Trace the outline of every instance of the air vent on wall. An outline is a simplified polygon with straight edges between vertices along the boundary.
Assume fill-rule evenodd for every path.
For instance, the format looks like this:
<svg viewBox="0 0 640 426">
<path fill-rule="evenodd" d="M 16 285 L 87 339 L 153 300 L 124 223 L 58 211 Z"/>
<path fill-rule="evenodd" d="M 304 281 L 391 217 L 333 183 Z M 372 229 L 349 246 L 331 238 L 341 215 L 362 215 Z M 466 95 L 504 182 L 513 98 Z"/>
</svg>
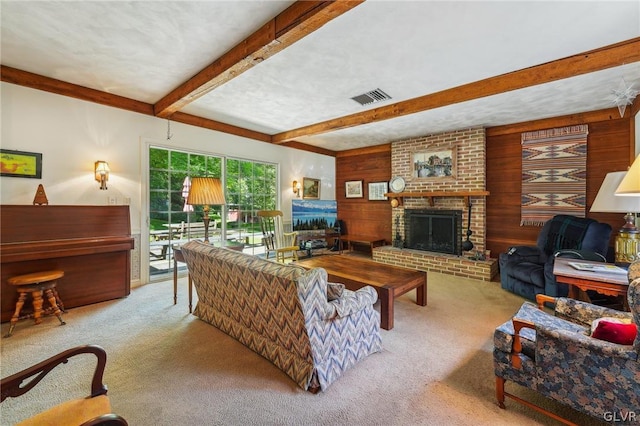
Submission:
<svg viewBox="0 0 640 426">
<path fill-rule="evenodd" d="M 379 88 L 368 92 L 351 98 L 352 99 L 357 102 L 364 106 L 370 104 L 388 100 L 392 98 Z"/>
</svg>

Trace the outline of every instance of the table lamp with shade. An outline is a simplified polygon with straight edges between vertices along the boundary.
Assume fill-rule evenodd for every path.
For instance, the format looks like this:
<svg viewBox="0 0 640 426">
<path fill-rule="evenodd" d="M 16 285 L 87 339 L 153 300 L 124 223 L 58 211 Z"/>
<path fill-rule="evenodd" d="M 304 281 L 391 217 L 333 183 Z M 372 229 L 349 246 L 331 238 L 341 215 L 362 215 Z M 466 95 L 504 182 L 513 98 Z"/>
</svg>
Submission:
<svg viewBox="0 0 640 426">
<path fill-rule="evenodd" d="M 615 238 L 615 264 L 625 265 L 639 259 L 640 247 L 640 232 L 636 226 L 635 221 L 635 214 L 640 212 L 640 197 L 616 196 L 616 190 L 619 186 L 627 174 L 627 172 L 622 171 L 620 172 L 611 172 L 606 175 L 603 182 L 591 207 L 590 212 L 625 213 L 624 217 L 625 223 L 619 230 Z"/>
<path fill-rule="evenodd" d="M 615 192 L 616 196 L 640 197 L 640 155 L 639 154 L 632 165 L 626 173 L 626 174 L 619 184 Z"/>
<path fill-rule="evenodd" d="M 187 200 L 187 204 L 192 205 L 203 205 L 204 240 L 205 243 L 209 243 L 209 237 L 208 230 L 210 218 L 209 217 L 210 205 L 222 205 L 226 204 L 224 193 L 220 179 L 211 177 L 192 177 Z"/>
</svg>

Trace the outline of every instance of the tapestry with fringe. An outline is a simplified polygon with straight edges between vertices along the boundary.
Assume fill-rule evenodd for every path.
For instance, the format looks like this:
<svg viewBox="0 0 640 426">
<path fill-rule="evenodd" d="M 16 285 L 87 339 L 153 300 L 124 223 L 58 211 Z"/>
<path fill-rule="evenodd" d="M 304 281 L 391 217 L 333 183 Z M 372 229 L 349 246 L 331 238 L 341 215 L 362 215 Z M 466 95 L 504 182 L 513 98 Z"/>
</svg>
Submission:
<svg viewBox="0 0 640 426">
<path fill-rule="evenodd" d="M 586 165 L 588 125 L 573 126 L 522 133 L 522 183 L 521 206 L 521 225 L 541 226 L 555 215 L 561 214 L 584 217 L 586 202 Z"/>
</svg>

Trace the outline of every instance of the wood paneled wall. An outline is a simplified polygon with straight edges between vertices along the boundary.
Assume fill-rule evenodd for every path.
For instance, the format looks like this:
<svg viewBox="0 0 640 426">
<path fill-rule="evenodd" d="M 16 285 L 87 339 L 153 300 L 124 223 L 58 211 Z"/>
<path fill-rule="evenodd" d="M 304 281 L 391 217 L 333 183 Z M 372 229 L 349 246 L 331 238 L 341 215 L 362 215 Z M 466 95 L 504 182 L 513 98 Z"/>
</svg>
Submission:
<svg viewBox="0 0 640 426">
<path fill-rule="evenodd" d="M 339 152 L 336 157 L 336 196 L 338 207 L 338 218 L 344 222 L 347 233 L 354 235 L 376 236 L 384 238 L 389 245 L 392 239 L 391 220 L 391 207 L 389 201 L 368 201 L 368 183 L 375 182 L 388 182 L 391 177 L 391 144 L 386 144 L 369 148 L 352 150 Z M 345 198 L 345 182 L 359 180 L 363 181 L 363 198 Z"/>
<path fill-rule="evenodd" d="M 622 214 L 588 213 L 603 180 L 608 172 L 626 170 L 634 158 L 635 142 L 633 120 L 628 111 L 624 118 L 619 118 L 617 108 L 491 128 L 486 129 L 487 190 L 492 194 L 487 199 L 487 221 L 486 248 L 496 255 L 514 245 L 535 245 L 540 228 L 531 226 L 520 226 L 521 166 L 521 133 L 524 132 L 585 123 L 589 125 L 587 167 L 587 217 L 611 224 L 615 234 L 624 223 Z M 367 186 L 369 182 L 389 181 L 391 174 L 391 144 L 374 147 L 339 152 L 336 157 L 336 196 L 338 203 L 338 218 L 344 221 L 348 233 L 381 236 L 390 244 L 392 240 L 391 218 L 392 210 L 388 201 L 368 201 Z M 364 198 L 345 198 L 345 182 L 352 180 L 363 180 Z"/>
<path fill-rule="evenodd" d="M 586 216 L 611 225 L 615 233 L 624 223 L 623 214 L 588 213 L 607 172 L 626 170 L 633 160 L 634 141 L 632 121 L 628 116 L 621 118 L 617 115 L 617 109 L 610 110 L 518 124 L 487 129 L 486 141 L 487 149 L 487 189 L 491 194 L 487 199 L 487 248 L 496 253 L 505 252 L 511 245 L 534 245 L 541 227 L 520 225 L 521 167 L 521 132 L 580 124 L 589 124 L 587 156 L 587 177 Z M 613 246 L 613 236 L 609 244 Z"/>
</svg>

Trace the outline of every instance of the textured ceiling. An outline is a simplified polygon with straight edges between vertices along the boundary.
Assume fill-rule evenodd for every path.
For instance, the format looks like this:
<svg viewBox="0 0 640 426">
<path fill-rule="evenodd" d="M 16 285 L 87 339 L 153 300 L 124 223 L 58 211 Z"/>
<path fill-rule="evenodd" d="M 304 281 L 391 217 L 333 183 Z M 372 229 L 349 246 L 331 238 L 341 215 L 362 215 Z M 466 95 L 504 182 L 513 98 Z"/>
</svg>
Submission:
<svg viewBox="0 0 640 426">
<path fill-rule="evenodd" d="M 545 63 L 634 38 L 640 37 L 640 1 L 469 2 L 453 1 L 368 1 L 344 13 L 314 32 L 182 108 L 182 112 L 271 135 L 384 106 Z M 292 4 L 288 1 L 188 1 L 106 2 L 0 1 L 1 25 L 1 65 L 154 104 Z M 613 68 L 364 125 L 295 138 L 300 142 L 335 151 L 380 144 L 408 137 L 478 126 L 494 126 L 613 107 L 613 93 L 622 78 L 640 90 L 640 61 Z M 379 87 L 393 98 L 389 101 L 362 107 L 350 98 Z"/>
</svg>

